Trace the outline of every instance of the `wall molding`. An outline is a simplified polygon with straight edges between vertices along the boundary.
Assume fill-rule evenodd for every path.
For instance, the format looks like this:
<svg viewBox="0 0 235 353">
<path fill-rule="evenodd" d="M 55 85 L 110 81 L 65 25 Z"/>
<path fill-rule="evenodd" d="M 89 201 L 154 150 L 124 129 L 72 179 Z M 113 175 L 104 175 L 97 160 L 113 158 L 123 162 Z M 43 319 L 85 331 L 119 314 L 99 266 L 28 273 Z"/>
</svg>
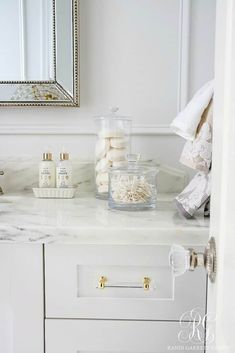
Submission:
<svg viewBox="0 0 235 353">
<path fill-rule="evenodd" d="M 191 19 L 191 0 L 180 0 L 179 31 L 180 38 L 179 41 L 179 54 L 178 85 L 178 105 L 177 109 L 179 113 L 186 105 L 188 101 L 189 79 L 189 72 L 190 50 L 190 41 Z"/>
<path fill-rule="evenodd" d="M 189 67 L 190 51 L 190 16 L 191 0 L 180 0 L 179 29 L 179 55 L 178 62 L 179 60 L 178 74 L 179 76 L 178 85 L 177 110 L 179 111 L 183 109 L 188 100 Z M 27 124 L 19 125 L 9 125 L 8 124 L 0 126 L 0 135 L 85 135 L 94 135 L 93 127 L 82 127 L 79 125 L 67 126 L 55 124 L 49 125 L 44 125 L 40 124 L 34 125 Z M 133 135 L 139 136 L 143 135 L 150 136 L 175 136 L 169 125 L 149 124 L 133 125 Z M 24 21 L 22 21 L 22 28 L 21 33 L 24 33 Z M 24 0 L 19 0 L 19 1 L 23 9 Z"/>
<path fill-rule="evenodd" d="M 82 135 L 84 136 L 95 135 L 95 131 L 91 126 L 84 127 L 79 126 L 81 125 L 75 125 L 67 127 L 63 125 L 57 125 L 59 124 L 51 125 L 16 125 L 11 124 L 7 125 L 0 125 L 0 135 Z M 144 125 L 134 125 L 132 135 L 141 136 L 147 136 L 166 135 L 170 136 L 174 134 L 168 125 Z"/>
</svg>

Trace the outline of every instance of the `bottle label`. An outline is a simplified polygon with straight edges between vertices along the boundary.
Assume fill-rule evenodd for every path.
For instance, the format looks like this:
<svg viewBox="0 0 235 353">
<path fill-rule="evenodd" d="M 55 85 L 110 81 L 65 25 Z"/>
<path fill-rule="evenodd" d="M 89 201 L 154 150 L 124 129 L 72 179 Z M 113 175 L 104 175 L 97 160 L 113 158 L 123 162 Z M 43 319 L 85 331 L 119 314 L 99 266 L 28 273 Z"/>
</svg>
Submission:
<svg viewBox="0 0 235 353">
<path fill-rule="evenodd" d="M 61 188 L 65 188 L 72 187 L 72 174 L 71 170 L 65 167 L 58 167 L 57 170 L 57 187 Z"/>
<path fill-rule="evenodd" d="M 52 174 L 51 168 L 47 167 L 43 167 L 40 172 L 40 187 L 49 188 L 49 187 L 53 187 L 55 186 L 55 182 L 53 172 Z"/>
</svg>

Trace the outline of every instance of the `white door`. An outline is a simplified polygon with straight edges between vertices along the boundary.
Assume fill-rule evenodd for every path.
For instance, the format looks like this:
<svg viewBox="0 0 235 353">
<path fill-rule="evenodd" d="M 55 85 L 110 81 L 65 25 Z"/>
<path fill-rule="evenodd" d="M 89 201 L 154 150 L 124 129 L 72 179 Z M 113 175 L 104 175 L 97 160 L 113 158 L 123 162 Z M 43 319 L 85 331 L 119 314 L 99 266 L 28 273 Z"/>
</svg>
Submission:
<svg viewBox="0 0 235 353">
<path fill-rule="evenodd" d="M 208 343 L 207 352 L 220 353 L 235 352 L 235 258 L 234 254 L 235 250 L 235 0 L 217 0 L 217 23 L 216 46 L 215 81 L 214 133 L 213 170 L 212 214 L 211 219 L 211 236 L 216 238 L 218 258 L 217 263 L 217 276 L 215 284 L 209 283 L 208 302 Z"/>
</svg>

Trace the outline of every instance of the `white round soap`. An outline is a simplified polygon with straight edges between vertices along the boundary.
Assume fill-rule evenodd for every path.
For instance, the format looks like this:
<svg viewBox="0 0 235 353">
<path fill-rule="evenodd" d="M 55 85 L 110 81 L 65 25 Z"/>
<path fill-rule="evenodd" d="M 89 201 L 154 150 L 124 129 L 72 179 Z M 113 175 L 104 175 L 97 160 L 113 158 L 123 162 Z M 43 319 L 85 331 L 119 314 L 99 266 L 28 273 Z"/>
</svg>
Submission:
<svg viewBox="0 0 235 353">
<path fill-rule="evenodd" d="M 104 129 L 99 132 L 99 137 L 102 138 L 106 139 L 111 138 L 123 138 L 125 135 L 123 130 L 119 129 L 113 129 L 115 130 L 109 129 Z"/>
<path fill-rule="evenodd" d="M 112 165 L 111 161 L 107 158 L 103 158 L 101 159 L 97 162 L 97 163 L 95 168 L 96 172 L 106 171 L 108 168 L 112 166 Z"/>
<path fill-rule="evenodd" d="M 96 179 L 96 183 L 98 186 L 101 185 L 107 185 L 109 181 L 109 174 L 107 173 L 98 173 Z"/>
<path fill-rule="evenodd" d="M 97 141 L 95 149 L 95 153 L 96 159 L 102 159 L 106 154 L 110 148 L 110 140 L 108 139 L 101 138 Z"/>
<path fill-rule="evenodd" d="M 104 185 L 99 185 L 97 189 L 97 190 L 99 194 L 108 193 L 108 184 L 102 184 Z"/>
<path fill-rule="evenodd" d="M 106 158 L 110 161 L 114 162 L 118 161 L 122 161 L 125 160 L 126 156 L 126 149 L 124 148 L 120 149 L 112 148 L 108 151 Z"/>
<path fill-rule="evenodd" d="M 126 148 L 127 146 L 127 140 L 124 138 L 111 138 L 110 141 L 110 146 L 113 148 L 118 148 L 116 149 L 122 148 Z"/>
</svg>

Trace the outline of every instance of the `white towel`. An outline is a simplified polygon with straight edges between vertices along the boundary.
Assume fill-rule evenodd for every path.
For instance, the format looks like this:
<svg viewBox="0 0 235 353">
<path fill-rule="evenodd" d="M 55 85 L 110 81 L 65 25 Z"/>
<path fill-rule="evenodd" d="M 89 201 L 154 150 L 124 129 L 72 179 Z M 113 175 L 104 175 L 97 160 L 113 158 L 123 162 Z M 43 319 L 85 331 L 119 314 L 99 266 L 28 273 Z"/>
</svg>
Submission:
<svg viewBox="0 0 235 353">
<path fill-rule="evenodd" d="M 211 167 L 212 159 L 212 137 L 213 107 L 213 102 L 212 99 L 207 108 L 204 112 L 201 118 L 200 125 L 198 126 L 196 138 L 193 141 L 187 140 L 184 147 L 182 154 L 180 158 L 180 162 L 184 165 L 188 166 L 190 168 L 207 173 L 208 173 Z"/>
<path fill-rule="evenodd" d="M 194 96 L 185 108 L 178 115 L 173 121 L 171 125 L 172 130 L 177 134 L 186 139 L 192 141 L 195 139 L 197 128 L 201 119 L 204 110 L 208 107 L 209 103 L 213 96 L 214 90 L 214 80 L 211 80 L 204 85 Z"/>
<path fill-rule="evenodd" d="M 198 172 L 194 177 L 188 185 L 182 192 L 182 193 L 175 198 L 176 204 L 180 212 L 184 217 L 188 218 L 192 218 L 197 210 L 201 208 L 209 199 L 211 194 L 211 172 L 207 173 L 209 174 Z"/>
</svg>

